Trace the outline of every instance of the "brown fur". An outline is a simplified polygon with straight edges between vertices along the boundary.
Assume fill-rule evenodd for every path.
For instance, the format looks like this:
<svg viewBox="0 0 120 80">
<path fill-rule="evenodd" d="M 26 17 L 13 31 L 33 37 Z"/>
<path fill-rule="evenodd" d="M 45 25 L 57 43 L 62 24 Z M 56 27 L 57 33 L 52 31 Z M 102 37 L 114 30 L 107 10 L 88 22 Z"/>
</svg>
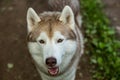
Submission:
<svg viewBox="0 0 120 80">
<path fill-rule="evenodd" d="M 67 72 L 74 67 L 74 68 L 78 66 L 77 65 L 79 61 L 80 57 L 83 53 L 83 47 L 84 49 L 83 43 L 83 39 L 81 31 L 79 26 L 81 26 L 77 22 L 82 20 L 76 19 L 79 15 L 80 17 L 79 10 L 80 12 L 79 8 L 79 4 L 78 0 L 48 0 L 49 2 L 49 7 L 50 5 L 51 12 L 46 12 L 42 13 L 38 16 L 40 16 L 40 22 L 37 23 L 32 26 L 33 27 L 31 32 L 29 33 L 28 37 L 28 41 L 36 41 L 36 40 L 40 34 L 42 32 L 46 32 L 46 33 L 50 39 L 53 37 L 54 32 L 58 31 L 65 36 L 67 37 L 65 38 L 72 40 L 76 40 L 77 44 L 77 49 L 75 53 L 70 61 L 69 65 L 65 68 L 63 72 L 62 72 L 58 75 L 56 77 L 60 76 L 64 76 L 64 78 L 68 76 L 66 75 L 70 75 Z M 62 23 L 64 22 L 60 21 L 61 13 L 63 9 L 66 5 L 69 5 L 72 9 L 74 13 L 75 23 L 75 27 L 74 32 L 72 27 L 71 29 L 71 26 L 69 22 L 70 18 L 71 17 L 67 16 L 67 23 Z M 48 75 L 43 69 L 42 71 L 42 67 L 41 67 L 36 63 L 35 63 L 39 70 L 43 73 L 47 75 Z M 56 79 L 59 80 L 63 80 L 61 79 Z M 74 79 L 70 79 L 68 80 L 72 80 Z M 49 80 L 49 76 L 48 79 Z M 58 12 L 59 11 L 61 12 Z"/>
<path fill-rule="evenodd" d="M 78 16 L 81 16 L 80 11 L 80 5 L 78 4 L 80 4 L 79 0 L 49 0 L 48 4 L 49 2 L 49 7 L 51 11 L 60 11 L 61 12 L 63 8 L 67 5 L 68 5 L 72 8 L 75 18 L 75 22 L 78 27 L 81 28 L 81 23 L 79 23 L 79 21 L 77 19 Z M 59 5 L 59 6 L 58 7 L 58 5 Z"/>
<path fill-rule="evenodd" d="M 63 8 L 67 5 L 69 5 L 72 9 L 75 15 L 76 15 L 80 12 L 79 8 L 80 10 L 79 1 L 77 0 L 49 0 L 49 2 L 50 10 L 55 11 L 62 11 Z M 59 6 L 58 7 L 58 5 L 59 5 Z"/>
<path fill-rule="evenodd" d="M 67 39 L 73 39 L 71 40 L 76 39 L 76 35 L 75 34 L 69 26 L 70 26 L 69 23 L 67 23 L 65 24 L 60 21 L 59 20 L 60 14 L 61 13 L 57 12 L 52 13 L 54 12 L 50 13 L 52 12 L 46 12 L 41 14 L 40 13 L 40 17 L 41 21 L 35 25 L 34 26 L 33 31 L 32 29 L 31 33 L 29 33 L 28 37 L 28 41 L 32 41 L 32 42 L 36 40 L 36 39 L 42 31 L 47 33 L 48 37 L 51 39 L 52 38 L 54 33 L 53 32 L 58 31 L 62 32 L 60 33 L 67 37 Z"/>
</svg>

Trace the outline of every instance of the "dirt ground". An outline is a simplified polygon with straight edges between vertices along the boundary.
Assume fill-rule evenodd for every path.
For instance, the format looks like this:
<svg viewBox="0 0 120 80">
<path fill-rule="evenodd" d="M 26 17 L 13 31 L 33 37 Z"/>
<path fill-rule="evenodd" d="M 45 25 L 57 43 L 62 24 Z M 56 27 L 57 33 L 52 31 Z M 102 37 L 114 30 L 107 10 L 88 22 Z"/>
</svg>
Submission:
<svg viewBox="0 0 120 80">
<path fill-rule="evenodd" d="M 117 34 L 117 38 L 120 39 L 120 0 L 102 0 L 105 6 L 104 9 L 104 11 L 110 20 L 111 21 L 111 25 L 116 29 Z"/>
<path fill-rule="evenodd" d="M 27 47 L 26 38 L 27 33 L 26 20 L 26 13 L 29 6 L 33 7 L 36 11 L 38 13 L 44 11 L 42 10 L 47 10 L 47 0 L 11 0 L 0 0 L 0 80 L 41 80 L 39 75 L 35 68 L 31 58 L 28 51 Z M 81 64 L 78 68 L 77 75 L 77 79 L 75 80 L 90 80 L 89 67 L 90 67 L 89 64 L 88 56 L 87 58 L 86 56 L 82 58 L 80 64 Z"/>
<path fill-rule="evenodd" d="M 48 7 L 46 1 L 48 0 L 0 0 L 0 80 L 41 80 L 39 75 L 34 65 L 30 56 L 27 48 L 26 37 L 27 33 L 26 20 L 26 13 L 29 6 L 33 7 L 36 11 L 38 13 L 44 11 L 42 10 L 47 10 Z M 116 30 L 120 30 L 120 22 L 119 24 L 120 18 L 120 0 L 104 0 L 105 5 L 106 3 L 105 10 L 106 14 L 108 15 L 111 20 L 112 24 L 112 25 L 116 26 Z M 77 75 L 77 79 L 75 80 L 91 80 L 91 76 L 90 71 L 89 71 L 91 67 L 89 64 L 89 57 L 85 55 L 84 55 L 81 60 L 78 68 Z"/>
</svg>

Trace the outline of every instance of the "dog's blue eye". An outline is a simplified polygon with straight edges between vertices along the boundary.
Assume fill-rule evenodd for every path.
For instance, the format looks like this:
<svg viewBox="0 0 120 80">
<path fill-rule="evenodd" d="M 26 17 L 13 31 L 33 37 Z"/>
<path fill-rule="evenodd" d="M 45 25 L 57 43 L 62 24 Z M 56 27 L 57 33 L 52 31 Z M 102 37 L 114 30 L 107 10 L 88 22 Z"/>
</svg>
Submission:
<svg viewBox="0 0 120 80">
<path fill-rule="evenodd" d="M 59 39 L 58 38 L 57 43 L 59 43 L 63 42 L 64 39 Z"/>
<path fill-rule="evenodd" d="M 44 44 L 46 42 L 44 40 L 40 40 L 39 43 Z"/>
</svg>

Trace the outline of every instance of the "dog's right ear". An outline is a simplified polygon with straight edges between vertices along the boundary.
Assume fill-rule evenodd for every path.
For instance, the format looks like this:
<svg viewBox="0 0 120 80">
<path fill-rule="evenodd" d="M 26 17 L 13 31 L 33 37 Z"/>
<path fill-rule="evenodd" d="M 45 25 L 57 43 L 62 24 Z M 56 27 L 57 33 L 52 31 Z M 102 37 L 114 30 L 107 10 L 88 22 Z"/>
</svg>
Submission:
<svg viewBox="0 0 120 80">
<path fill-rule="evenodd" d="M 27 25 L 28 33 L 32 31 L 32 29 L 36 26 L 34 25 L 42 20 L 40 18 L 35 11 L 31 8 L 29 8 L 27 12 Z"/>
<path fill-rule="evenodd" d="M 75 25 L 74 16 L 73 12 L 70 6 L 65 6 L 63 9 L 60 17 L 59 20 L 66 24 L 66 23 L 70 24 L 70 28 L 74 30 L 75 29 Z"/>
</svg>

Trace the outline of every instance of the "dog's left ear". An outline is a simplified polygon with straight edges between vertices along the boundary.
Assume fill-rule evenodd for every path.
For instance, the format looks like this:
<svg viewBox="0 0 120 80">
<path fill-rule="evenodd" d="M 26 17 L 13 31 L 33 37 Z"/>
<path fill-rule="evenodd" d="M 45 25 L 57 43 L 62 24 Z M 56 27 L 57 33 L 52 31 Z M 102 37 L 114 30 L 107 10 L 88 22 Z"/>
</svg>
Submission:
<svg viewBox="0 0 120 80">
<path fill-rule="evenodd" d="M 64 9 L 63 9 L 60 17 L 59 20 L 66 24 L 66 23 L 70 24 L 71 29 L 74 29 L 75 25 L 74 16 L 72 9 L 68 6 L 65 6 Z"/>
<path fill-rule="evenodd" d="M 31 8 L 29 8 L 27 12 L 27 23 L 28 33 L 32 31 L 32 29 L 36 26 L 34 25 L 41 21 L 41 19 L 40 18 L 35 11 Z"/>
</svg>

